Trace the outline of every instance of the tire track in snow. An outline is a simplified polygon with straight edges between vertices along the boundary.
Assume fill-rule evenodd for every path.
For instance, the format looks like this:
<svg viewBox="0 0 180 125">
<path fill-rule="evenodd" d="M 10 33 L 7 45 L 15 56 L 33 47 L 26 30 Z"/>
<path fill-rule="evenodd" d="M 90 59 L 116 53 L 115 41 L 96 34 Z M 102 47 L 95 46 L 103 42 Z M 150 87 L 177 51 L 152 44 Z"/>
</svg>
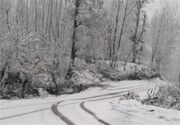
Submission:
<svg viewBox="0 0 180 125">
<path fill-rule="evenodd" d="M 95 118 L 96 120 L 105 125 L 111 125 L 105 121 L 97 116 L 96 114 L 85 106 L 85 103 L 90 102 L 103 100 L 115 98 L 120 96 L 123 94 L 118 93 L 120 94 L 115 95 L 117 96 L 108 97 L 100 99 L 85 101 L 84 101 L 80 103 L 80 107 L 86 112 Z M 124 93 L 123 91 L 122 93 Z M 126 92 L 127 92 L 127 91 L 126 90 Z"/>
<path fill-rule="evenodd" d="M 81 102 L 83 103 L 80 103 L 80 107 L 85 111 L 95 118 L 97 121 L 105 125 L 111 125 L 102 119 L 99 118 L 99 116 L 98 118 L 96 114 L 84 106 L 85 102 Z"/>
<path fill-rule="evenodd" d="M 0 117 L 0 120 L 5 120 L 13 118 L 20 117 L 22 116 L 31 114 L 47 110 L 49 110 L 50 108 L 44 108 L 42 109 L 36 110 L 23 113 L 13 115 L 9 116 Z M 64 121 L 66 121 L 69 125 L 73 125 L 74 124 L 70 124 L 74 122 L 72 122 L 69 120 L 68 122 L 68 119 L 64 116 L 63 115 L 63 114 L 58 111 L 57 106 L 59 104 L 65 102 L 65 101 L 62 101 L 58 103 L 51 106 L 51 111 L 52 110 L 55 115 L 59 117 Z M 26 107 L 39 105 L 42 104 L 46 104 L 54 102 L 52 101 L 53 102 L 39 103 L 32 105 L 24 105 L 12 107 L 7 107 L 0 109 L 1 110 L 10 109 L 17 108 L 21 108 Z M 78 99 L 68 100 L 67 101 L 74 101 L 79 100 L 90 99 L 105 96 L 103 95 L 100 95 L 96 96 L 90 97 Z M 111 92 L 110 96 L 112 94 Z"/>
<path fill-rule="evenodd" d="M 61 103 L 71 101 L 79 101 L 77 100 L 81 101 L 79 100 L 93 99 L 95 98 L 109 96 L 114 95 L 120 93 L 118 92 L 114 92 L 112 93 L 100 95 L 89 97 L 82 98 L 69 100 L 65 100 L 55 104 L 51 106 L 51 108 L 52 112 L 66 123 L 69 125 L 74 125 L 74 123 L 67 118 L 60 112 L 58 111 L 57 106 Z M 22 113 L 14 115 L 2 117 L 0 117 L 0 120 L 5 120 L 13 118 L 20 117 L 22 116 L 31 114 L 47 110 L 51 109 L 49 108 L 45 108 L 41 109 L 33 111 Z M 125 89 L 132 88 L 132 86 L 124 88 L 118 88 L 121 90 Z M 7 108 L 6 106 L 7 110 L 8 108 L 16 108 L 14 107 L 9 107 Z M 28 106 L 29 105 L 24 105 L 24 107 Z M 130 90 L 125 90 L 128 91 Z M 5 109 L 0 109 L 3 110 Z M 50 103 L 49 101 L 48 103 Z M 42 102 L 41 104 L 43 104 Z M 39 105 L 38 103 L 37 105 Z"/>
<path fill-rule="evenodd" d="M 122 95 L 123 94 L 127 93 L 129 91 L 133 91 L 131 90 L 125 90 L 127 91 L 122 91 L 118 94 L 110 97 L 107 97 L 99 99 L 92 100 L 84 101 L 80 103 L 80 107 L 86 112 L 95 118 L 96 120 L 105 125 L 111 125 L 105 121 L 97 116 L 96 113 L 95 113 L 91 110 L 86 107 L 85 104 L 85 103 L 99 101 L 109 99 L 116 98 Z M 138 92 L 144 90 L 144 88 L 142 89 L 139 88 L 138 91 L 136 88 L 137 91 L 135 92 Z"/>
<path fill-rule="evenodd" d="M 105 90 L 110 91 L 120 90 L 121 89 L 122 90 L 132 88 L 137 87 L 141 87 L 143 85 L 135 85 L 137 86 L 125 87 L 115 87 L 107 89 Z"/>
<path fill-rule="evenodd" d="M 137 86 L 139 87 L 134 87 L 133 89 L 128 89 L 128 88 L 127 86 L 127 88 L 128 90 L 121 91 L 122 88 L 121 88 L 120 91 L 107 94 L 99 95 L 90 97 L 80 98 L 78 99 L 64 100 L 61 101 L 56 104 L 52 105 L 51 110 L 54 114 L 58 117 L 68 125 L 75 125 L 75 123 L 73 123 L 70 119 L 63 115 L 64 114 L 60 112 L 57 107 L 58 107 L 58 105 L 64 102 L 75 101 L 79 101 L 83 100 L 81 101 L 88 99 L 92 99 L 100 97 L 106 97 L 106 98 L 96 99 L 97 100 L 111 99 L 112 98 L 118 97 L 124 93 L 130 91 L 139 89 L 141 87 Z M 95 118 L 96 120 L 105 125 L 110 125 L 110 124 L 99 118 L 95 115 L 96 114 L 86 108 L 84 105 L 85 103 L 91 101 L 95 101 L 93 100 L 88 100 L 90 101 L 85 101 L 80 103 L 80 107 L 86 112 Z M 105 96 L 110 96 L 112 97 L 107 97 Z M 129 87 L 129 88 L 131 88 L 133 87 Z M 114 95 L 115 95 L 117 96 L 112 96 Z"/>
<path fill-rule="evenodd" d="M 52 105 L 51 109 L 53 113 L 57 116 L 68 125 L 76 125 L 74 123 L 65 116 L 59 111 L 58 111 L 57 107 L 59 104 L 64 102 L 65 101 L 60 101 L 62 102 L 58 102 L 57 104 Z"/>
<path fill-rule="evenodd" d="M 52 101 L 48 102 L 42 103 L 37 103 L 25 105 L 13 106 L 8 107 L 0 108 L 0 110 L 5 110 L 14 109 L 28 107 L 32 107 L 40 105 L 44 105 L 52 103 L 52 104 L 58 102 L 56 101 Z"/>
<path fill-rule="evenodd" d="M 1 116 L 0 120 L 5 120 L 13 118 L 20 117 L 22 116 L 31 114 L 43 111 L 50 109 L 48 108 L 45 108 L 37 110 L 24 113 L 14 115 L 2 117 Z"/>
</svg>

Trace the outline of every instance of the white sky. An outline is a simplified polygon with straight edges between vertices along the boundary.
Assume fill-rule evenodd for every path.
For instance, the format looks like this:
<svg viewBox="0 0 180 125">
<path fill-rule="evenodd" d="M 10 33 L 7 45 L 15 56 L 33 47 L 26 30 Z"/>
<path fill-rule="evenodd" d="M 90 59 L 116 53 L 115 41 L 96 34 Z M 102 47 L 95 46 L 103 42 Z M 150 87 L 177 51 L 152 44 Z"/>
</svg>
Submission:
<svg viewBox="0 0 180 125">
<path fill-rule="evenodd" d="M 171 3 L 169 4 L 174 4 L 179 5 L 178 9 L 179 7 L 179 15 L 180 13 L 180 0 L 149 0 L 152 1 L 150 4 L 148 4 L 147 8 L 146 8 L 149 19 L 150 21 L 151 19 L 151 18 L 156 11 L 157 10 L 161 7 L 161 1 L 163 4 L 163 1 L 167 1 Z M 113 0 L 104 0 L 106 5 L 108 6 L 112 1 Z"/>
<path fill-rule="evenodd" d="M 161 7 L 161 1 L 167 1 L 171 3 L 169 4 L 175 4 L 180 6 L 180 1 L 180 0 L 153 0 L 153 2 L 152 3 L 148 5 L 147 9 L 148 17 L 150 17 L 151 19 L 152 16 L 156 11 L 157 10 Z M 180 7 L 179 8 L 179 15 L 180 13 Z"/>
</svg>

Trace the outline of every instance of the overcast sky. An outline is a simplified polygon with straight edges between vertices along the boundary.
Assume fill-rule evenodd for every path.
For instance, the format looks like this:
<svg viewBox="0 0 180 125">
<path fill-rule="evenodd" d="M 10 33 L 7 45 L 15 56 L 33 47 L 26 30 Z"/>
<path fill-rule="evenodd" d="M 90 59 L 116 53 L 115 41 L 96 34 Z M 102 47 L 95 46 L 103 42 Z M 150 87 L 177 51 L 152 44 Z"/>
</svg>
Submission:
<svg viewBox="0 0 180 125">
<path fill-rule="evenodd" d="M 160 2 L 162 1 L 166 1 L 164 0 L 152 0 L 155 2 L 152 2 L 152 3 L 148 5 L 147 10 L 147 12 L 150 19 L 152 16 L 156 11 L 157 10 L 160 8 L 162 3 Z M 169 4 L 175 4 L 180 6 L 180 1 L 180 0 L 165 0 L 171 3 Z M 180 12 L 180 7 L 179 8 L 179 12 Z M 179 14 L 180 14 L 180 13 L 179 13 Z"/>
<path fill-rule="evenodd" d="M 163 1 L 167 1 L 171 4 L 174 4 L 179 5 L 178 9 L 179 7 L 179 13 L 180 15 L 180 0 L 150 0 L 154 2 L 152 2 L 149 4 L 148 4 L 147 8 L 146 8 L 149 20 L 149 22 L 151 18 L 156 11 L 160 8 L 161 8 L 161 5 Z M 111 0 L 104 0 L 106 5 L 104 6 L 109 6 L 109 4 L 113 1 Z"/>
</svg>

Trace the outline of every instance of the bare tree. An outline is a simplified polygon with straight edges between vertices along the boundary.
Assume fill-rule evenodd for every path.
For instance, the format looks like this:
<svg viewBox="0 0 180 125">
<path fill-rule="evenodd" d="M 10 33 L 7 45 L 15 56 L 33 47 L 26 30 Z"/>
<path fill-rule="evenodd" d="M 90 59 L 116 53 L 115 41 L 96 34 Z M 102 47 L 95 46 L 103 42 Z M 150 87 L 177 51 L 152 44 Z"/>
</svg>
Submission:
<svg viewBox="0 0 180 125">
<path fill-rule="evenodd" d="M 76 55 L 77 50 L 76 49 L 76 43 L 78 39 L 77 34 L 77 29 L 80 23 L 79 23 L 77 19 L 78 19 L 80 4 L 81 6 L 81 0 L 75 0 L 75 9 L 74 16 L 73 31 L 72 41 L 71 54 L 71 62 L 72 60 L 71 64 L 74 65 L 74 63 Z"/>
<path fill-rule="evenodd" d="M 118 56 L 118 52 L 119 54 L 120 47 L 122 40 L 122 38 L 125 26 L 127 15 L 128 8 L 129 0 L 127 0 L 125 6 L 123 17 L 122 24 L 120 32 L 119 39 L 116 52 L 112 63 L 113 67 L 117 66 L 116 65 L 116 63 Z"/>
<path fill-rule="evenodd" d="M 167 77 L 177 77 L 178 72 L 174 71 L 173 72 L 171 67 L 178 67 L 178 65 L 177 60 L 174 59 L 176 54 L 177 54 L 177 51 L 175 46 L 177 45 L 178 29 L 179 25 L 178 18 L 178 12 L 177 5 L 172 2 L 173 3 L 169 4 L 169 1 L 162 1 L 162 6 L 161 11 L 157 12 L 154 16 L 152 20 L 152 25 L 151 29 L 152 35 L 154 41 L 153 43 L 152 50 L 151 63 L 158 73 L 162 73 Z M 172 62 L 172 63 L 169 62 L 173 61 Z M 171 70 L 172 72 L 170 73 Z"/>
<path fill-rule="evenodd" d="M 142 15 L 143 7 L 146 1 L 142 0 L 138 0 L 136 3 L 135 19 L 135 28 L 131 36 L 130 37 L 131 41 L 133 42 L 132 51 L 132 62 L 135 63 L 136 63 L 137 54 L 139 50 L 138 47 L 139 44 L 144 42 L 143 39 L 143 35 L 145 32 L 145 27 L 147 18 L 145 13 L 144 11 L 144 16 L 142 20 L 143 20 L 142 27 L 142 31 L 140 31 L 141 19 Z"/>
<path fill-rule="evenodd" d="M 120 9 L 121 5 L 120 7 L 121 1 L 120 2 L 119 0 L 118 5 L 116 17 L 115 21 L 116 19 L 115 24 L 114 35 L 113 39 L 112 52 L 112 59 L 111 66 L 113 67 L 115 57 L 116 49 L 116 45 L 117 33 L 118 29 L 119 17 Z"/>
<path fill-rule="evenodd" d="M 35 9 L 34 13 L 35 12 L 34 16 L 35 14 L 35 20 L 34 18 L 35 22 L 34 25 L 35 23 L 35 32 L 37 32 L 37 24 L 38 20 L 37 19 L 38 13 L 37 10 L 38 10 L 37 7 L 38 7 L 37 3 L 38 5 L 37 0 L 35 0 L 35 6 L 34 4 Z"/>
<path fill-rule="evenodd" d="M 152 52 L 151 64 L 152 63 L 154 62 L 154 60 L 158 47 L 159 43 L 162 30 L 163 25 L 165 18 L 166 15 L 165 12 L 167 8 L 167 5 L 165 5 L 162 10 L 162 14 L 160 16 L 160 20 L 158 32 L 156 42 Z"/>
</svg>

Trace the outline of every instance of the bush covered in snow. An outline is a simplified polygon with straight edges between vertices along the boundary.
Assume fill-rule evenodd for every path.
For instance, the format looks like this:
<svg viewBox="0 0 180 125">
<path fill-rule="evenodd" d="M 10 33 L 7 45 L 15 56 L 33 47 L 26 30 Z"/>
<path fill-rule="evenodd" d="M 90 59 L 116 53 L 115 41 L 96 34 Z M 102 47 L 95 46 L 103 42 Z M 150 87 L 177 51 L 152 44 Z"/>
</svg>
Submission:
<svg viewBox="0 0 180 125">
<path fill-rule="evenodd" d="M 140 100 L 140 96 L 137 94 L 133 92 L 128 92 L 128 93 L 121 96 L 119 100 L 121 101 L 122 100 Z"/>
<path fill-rule="evenodd" d="M 124 62 L 118 62 L 117 66 L 114 68 L 110 67 L 107 62 L 99 62 L 99 69 L 100 73 L 104 76 L 103 77 L 114 81 L 131 80 L 138 80 L 151 79 L 159 77 L 161 77 L 160 74 L 157 73 L 151 70 L 152 69 L 148 66 L 135 64 L 131 63 L 127 63 L 125 67 L 124 64 Z"/>
<path fill-rule="evenodd" d="M 168 86 L 163 86 L 161 87 L 160 87 L 158 92 L 150 96 L 146 99 L 142 101 L 143 104 L 152 105 L 161 107 L 171 109 L 175 109 L 180 110 L 180 89 L 174 87 Z"/>
<path fill-rule="evenodd" d="M 37 63 L 34 68 L 30 68 L 34 66 L 32 65 L 27 65 L 25 62 L 22 66 L 19 61 L 10 62 L 11 60 L 10 58 L 7 63 L 1 67 L 0 72 L 0 98 L 4 98 L 8 99 L 15 98 L 27 98 L 31 97 L 40 96 L 42 95 L 40 91 L 38 90 L 42 90 L 54 95 L 68 94 L 77 93 L 86 89 L 90 87 L 101 87 L 100 80 L 101 75 L 97 72 L 96 67 L 94 64 L 88 64 L 86 63 L 82 60 L 76 59 L 75 64 L 76 62 L 76 66 L 73 69 L 72 73 L 73 73 L 72 77 L 70 79 L 66 79 L 65 77 L 66 75 L 66 71 L 60 71 L 59 70 L 64 68 L 58 68 L 58 66 L 52 64 L 45 61 L 44 60 Z"/>
<path fill-rule="evenodd" d="M 1 98 L 7 98 L 5 99 L 16 98 L 25 98 L 29 96 L 38 96 L 38 92 L 37 90 L 32 83 L 32 78 L 31 80 L 30 74 L 24 73 L 26 72 L 18 71 L 20 72 L 14 71 L 8 71 L 7 73 L 6 71 L 2 79 L 1 80 L 0 94 Z"/>
<path fill-rule="evenodd" d="M 56 88 L 53 86 L 47 88 L 46 91 L 50 94 L 56 95 L 69 94 L 78 93 L 87 89 L 91 87 L 102 87 L 104 86 L 100 84 L 95 82 L 90 84 L 81 84 L 83 83 L 79 84 L 75 84 L 73 81 L 69 80 L 67 80 L 62 83 L 64 84 L 58 84 L 57 88 L 58 88 L 58 91 L 56 91 Z"/>
<path fill-rule="evenodd" d="M 142 71 L 126 72 L 122 72 L 117 70 L 109 69 L 103 69 L 105 70 L 101 70 L 101 72 L 105 78 L 115 81 L 130 80 L 138 80 L 151 79 L 155 78 L 160 77 L 160 75 L 155 73 L 149 73 Z"/>
</svg>

